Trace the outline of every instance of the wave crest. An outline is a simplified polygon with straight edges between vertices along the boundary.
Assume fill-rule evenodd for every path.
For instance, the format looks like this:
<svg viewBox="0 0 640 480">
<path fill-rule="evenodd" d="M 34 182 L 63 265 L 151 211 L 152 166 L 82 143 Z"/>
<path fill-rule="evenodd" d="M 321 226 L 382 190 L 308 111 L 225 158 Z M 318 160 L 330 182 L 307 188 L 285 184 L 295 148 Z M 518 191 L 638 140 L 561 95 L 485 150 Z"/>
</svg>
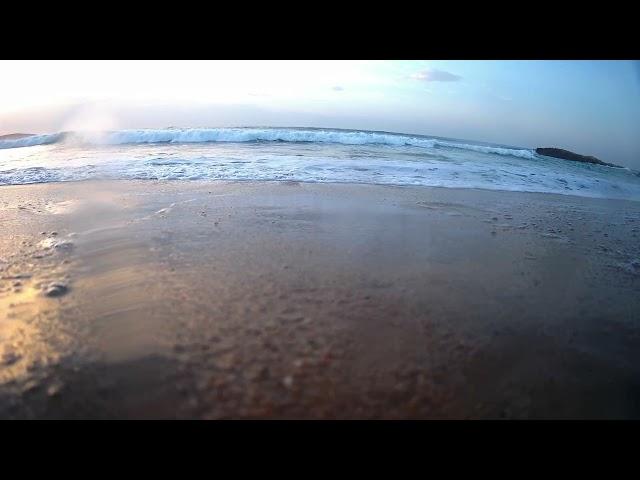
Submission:
<svg viewBox="0 0 640 480">
<path fill-rule="evenodd" d="M 362 131 L 280 128 L 196 128 L 180 129 L 168 128 L 166 129 L 141 129 L 106 132 L 98 135 L 79 132 L 38 135 L 12 140 L 0 141 L 0 148 L 15 148 L 54 143 L 63 140 L 76 143 L 96 145 L 142 144 L 163 143 L 253 142 L 264 141 L 326 143 L 353 145 L 364 145 L 371 144 L 395 146 L 412 146 L 426 148 L 444 147 L 474 151 L 483 153 L 514 156 L 527 159 L 535 159 L 535 154 L 532 150 L 485 146 L 443 141 L 438 139 L 400 134 Z"/>
<path fill-rule="evenodd" d="M 60 133 L 55 133 L 53 134 L 33 135 L 15 139 L 0 140 L 0 149 L 27 147 L 55 143 L 59 141 L 63 138 L 64 134 Z"/>
</svg>

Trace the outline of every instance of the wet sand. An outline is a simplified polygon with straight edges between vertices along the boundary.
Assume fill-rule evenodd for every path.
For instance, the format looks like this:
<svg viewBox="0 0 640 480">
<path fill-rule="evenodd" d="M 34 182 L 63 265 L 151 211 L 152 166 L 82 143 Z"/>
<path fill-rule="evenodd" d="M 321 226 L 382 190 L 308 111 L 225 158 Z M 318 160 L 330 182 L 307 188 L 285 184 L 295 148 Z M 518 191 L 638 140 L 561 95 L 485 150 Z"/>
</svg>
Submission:
<svg viewBox="0 0 640 480">
<path fill-rule="evenodd" d="M 340 419 L 595 418 L 640 418 L 640 203 L 555 195 L 393 186 L 265 183 L 120 181 L 0 186 L 0 418 L 336 418 Z"/>
</svg>

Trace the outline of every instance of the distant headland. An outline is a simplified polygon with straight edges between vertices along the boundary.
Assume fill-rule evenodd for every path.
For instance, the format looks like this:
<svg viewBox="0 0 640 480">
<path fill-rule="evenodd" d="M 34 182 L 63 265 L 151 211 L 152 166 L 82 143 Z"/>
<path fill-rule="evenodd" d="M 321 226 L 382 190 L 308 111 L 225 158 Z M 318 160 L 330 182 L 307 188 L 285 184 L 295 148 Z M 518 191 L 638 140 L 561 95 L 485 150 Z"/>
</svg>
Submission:
<svg viewBox="0 0 640 480">
<path fill-rule="evenodd" d="M 563 159 L 567 160 L 613 167 L 622 168 L 618 165 L 604 162 L 595 157 L 582 155 L 566 150 L 558 148 L 536 148 L 536 154 Z"/>
<path fill-rule="evenodd" d="M 13 140 L 31 136 L 35 135 L 34 134 L 28 133 L 11 133 L 13 134 L 0 135 L 0 140 Z"/>
</svg>

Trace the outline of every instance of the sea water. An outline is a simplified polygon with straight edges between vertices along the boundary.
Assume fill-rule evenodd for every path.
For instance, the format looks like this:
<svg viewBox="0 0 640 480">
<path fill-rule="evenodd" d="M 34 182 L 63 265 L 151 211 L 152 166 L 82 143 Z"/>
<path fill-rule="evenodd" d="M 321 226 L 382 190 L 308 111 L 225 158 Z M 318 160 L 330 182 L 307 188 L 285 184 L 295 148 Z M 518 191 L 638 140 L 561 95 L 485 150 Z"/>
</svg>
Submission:
<svg viewBox="0 0 640 480">
<path fill-rule="evenodd" d="M 555 193 L 593 197 L 640 200 L 640 177 L 632 170 L 569 161 L 537 155 L 532 149 L 427 136 L 351 130 L 296 128 L 253 128 L 178 128 L 125 130 L 97 133 L 68 132 L 0 140 L 0 185 L 99 179 L 224 180 L 286 180 L 308 182 L 338 182 L 430 186 Z"/>
</svg>

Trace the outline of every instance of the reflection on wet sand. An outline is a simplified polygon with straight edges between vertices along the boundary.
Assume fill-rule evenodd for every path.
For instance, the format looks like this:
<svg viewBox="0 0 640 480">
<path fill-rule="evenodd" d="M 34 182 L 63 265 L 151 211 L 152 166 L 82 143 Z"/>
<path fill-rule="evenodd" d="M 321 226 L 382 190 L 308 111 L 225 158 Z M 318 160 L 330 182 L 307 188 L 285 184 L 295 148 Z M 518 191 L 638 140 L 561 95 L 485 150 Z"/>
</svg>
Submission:
<svg viewBox="0 0 640 480">
<path fill-rule="evenodd" d="M 90 323 L 91 335 L 96 341 L 95 347 L 106 361 L 117 361 L 128 360 L 159 352 L 161 343 L 159 336 L 166 330 L 161 323 L 168 319 L 162 308 L 164 301 L 161 280 L 163 273 L 148 243 L 127 237 L 127 229 L 114 229 L 103 233 L 96 239 L 97 235 L 88 235 L 79 241 L 78 260 L 82 266 L 76 288 L 85 293 L 78 306 Z"/>
<path fill-rule="evenodd" d="M 175 416 L 176 407 L 159 394 L 149 396 L 150 384 L 157 383 L 171 373 L 170 361 L 159 355 L 165 349 L 161 337 L 165 332 L 161 293 L 153 280 L 159 278 L 148 239 L 139 241 L 132 237 L 128 225 L 135 223 L 141 212 L 129 217 L 122 203 L 135 203 L 135 198 L 117 203 L 118 189 L 89 189 L 82 184 L 69 188 L 73 200 L 46 199 L 42 209 L 30 202 L 19 212 L 27 215 L 27 221 L 15 233 L 25 240 L 4 245 L 0 302 L 0 410 L 0 417 L 23 418 L 101 418 L 120 417 Z M 41 220 L 30 222 L 36 216 L 54 218 L 55 230 L 37 231 L 48 226 Z M 163 407 L 154 407 L 160 400 Z"/>
<path fill-rule="evenodd" d="M 30 418 L 40 410 L 31 408 L 37 403 L 46 403 L 59 395 L 64 385 L 62 370 L 62 365 L 70 351 L 73 340 L 69 332 L 60 321 L 60 299 L 53 296 L 48 278 L 52 272 L 47 271 L 41 275 L 35 274 L 11 274 L 2 276 L 2 282 L 9 282 L 12 286 L 0 293 L 0 418 Z M 61 272 L 57 269 L 54 274 L 58 278 Z"/>
<path fill-rule="evenodd" d="M 31 372 L 43 366 L 57 363 L 60 355 L 55 346 L 47 342 L 41 323 L 45 322 L 50 324 L 54 319 L 56 307 L 55 300 L 44 298 L 42 291 L 22 282 L 13 282 L 20 285 L 20 289 L 0 298 L 0 310 L 3 314 L 0 324 L 0 361 L 2 365 L 0 372 L 0 385 L 14 384 L 28 380 Z"/>
</svg>

